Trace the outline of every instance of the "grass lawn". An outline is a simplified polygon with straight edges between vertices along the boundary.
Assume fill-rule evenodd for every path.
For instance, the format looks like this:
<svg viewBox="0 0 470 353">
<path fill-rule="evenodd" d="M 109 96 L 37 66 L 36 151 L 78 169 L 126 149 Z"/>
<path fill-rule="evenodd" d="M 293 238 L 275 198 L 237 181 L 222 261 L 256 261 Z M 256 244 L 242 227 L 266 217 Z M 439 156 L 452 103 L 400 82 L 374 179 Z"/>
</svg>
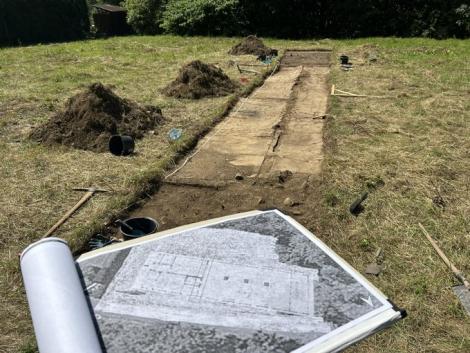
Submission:
<svg viewBox="0 0 470 353">
<path fill-rule="evenodd" d="M 337 55 L 347 53 L 355 64 L 353 71 L 344 72 L 333 66 L 331 80 L 339 89 L 364 94 L 389 96 L 385 98 L 349 98 L 333 97 L 325 135 L 325 159 L 321 190 L 322 205 L 309 228 L 361 272 L 373 259 L 377 248 L 383 248 L 385 269 L 381 276 L 370 279 L 400 306 L 407 309 L 410 316 L 393 328 L 370 338 L 350 351 L 360 352 L 470 352 L 470 321 L 451 292 L 452 277 L 419 231 L 418 222 L 423 223 L 451 258 L 470 278 L 470 67 L 468 63 L 470 41 L 389 38 L 342 41 L 294 41 L 266 40 L 267 44 L 279 49 L 299 47 L 331 46 Z M 0 315 L 1 323 L 0 352 L 34 351 L 34 339 L 16 255 L 27 245 L 41 236 L 69 208 L 82 196 L 71 187 L 95 185 L 112 190 L 111 194 L 99 194 L 59 230 L 58 235 L 68 240 L 75 249 L 80 248 L 88 238 L 113 216 L 133 203 L 154 185 L 166 167 L 171 167 L 174 158 L 217 118 L 234 97 L 189 101 L 164 98 L 159 91 L 176 76 L 178 69 L 183 63 L 196 59 L 218 64 L 234 79 L 239 80 L 241 74 L 227 63 L 230 59 L 227 51 L 238 39 L 217 38 L 157 36 L 153 37 L 128 37 L 29 47 L 0 49 L 0 137 L 2 192 L 0 203 Z M 117 94 L 144 104 L 153 104 L 161 107 L 168 122 L 154 135 L 149 135 L 137 143 L 138 154 L 130 159 L 63 148 L 46 148 L 30 142 L 25 138 L 32 127 L 47 120 L 49 116 L 62 107 L 67 98 L 96 80 L 112 85 Z M 372 184 L 379 185 L 370 195 L 364 212 L 356 218 L 348 213 L 348 206 L 358 194 Z M 171 127 L 184 128 L 184 139 L 177 143 L 169 143 L 166 136 Z M 377 53 L 377 61 L 369 63 L 364 54 Z"/>
<path fill-rule="evenodd" d="M 334 69 L 332 73 L 332 81 L 337 88 L 355 93 L 395 97 L 391 98 L 349 98 L 333 97 L 330 112 L 334 117 L 327 124 L 322 196 L 324 204 L 322 221 L 317 231 L 328 244 L 356 268 L 362 270 L 372 261 L 378 248 L 383 248 L 385 271 L 373 283 L 409 312 L 409 317 L 392 329 L 368 339 L 351 351 L 362 352 L 470 352 L 470 317 L 465 315 L 450 287 L 456 282 L 420 231 L 418 223 L 422 223 L 437 240 L 446 253 L 463 272 L 470 276 L 470 68 L 465 58 L 470 52 L 470 41 L 409 39 L 391 39 L 333 42 L 337 52 L 349 54 L 359 65 L 363 59 L 362 54 L 371 50 L 378 52 L 378 62 L 357 66 L 350 73 Z M 384 185 L 371 192 L 363 213 L 356 218 L 347 212 L 348 205 L 369 185 Z"/>
</svg>

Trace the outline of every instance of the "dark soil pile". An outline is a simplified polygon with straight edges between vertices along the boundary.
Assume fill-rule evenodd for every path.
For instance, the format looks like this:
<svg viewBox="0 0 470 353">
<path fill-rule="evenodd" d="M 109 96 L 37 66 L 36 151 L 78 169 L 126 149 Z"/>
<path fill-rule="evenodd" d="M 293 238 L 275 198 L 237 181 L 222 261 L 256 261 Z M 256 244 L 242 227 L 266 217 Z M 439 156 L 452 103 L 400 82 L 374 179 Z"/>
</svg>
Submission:
<svg viewBox="0 0 470 353">
<path fill-rule="evenodd" d="M 244 55 L 269 56 L 278 56 L 278 50 L 270 48 L 265 45 L 262 40 L 257 37 L 253 35 L 251 35 L 243 39 L 243 41 L 233 47 L 229 52 L 230 55 Z"/>
<path fill-rule="evenodd" d="M 119 97 L 109 88 L 100 83 L 94 83 L 83 92 L 79 93 L 68 100 L 64 110 L 52 116 L 50 120 L 32 131 L 29 138 L 47 145 L 61 144 L 80 149 L 102 152 L 107 151 L 109 138 L 116 134 L 129 135 L 136 139 L 143 137 L 145 132 L 153 129 L 159 124 L 163 122 L 161 111 L 158 107 L 150 106 L 141 106 L 134 102 Z"/>
<path fill-rule="evenodd" d="M 238 85 L 229 78 L 221 69 L 214 66 L 216 65 L 206 64 L 198 60 L 185 65 L 180 69 L 178 77 L 166 87 L 163 89 L 163 93 L 168 96 L 179 98 L 199 99 L 205 97 L 210 97 L 225 96 L 232 93 L 237 89 Z"/>
</svg>

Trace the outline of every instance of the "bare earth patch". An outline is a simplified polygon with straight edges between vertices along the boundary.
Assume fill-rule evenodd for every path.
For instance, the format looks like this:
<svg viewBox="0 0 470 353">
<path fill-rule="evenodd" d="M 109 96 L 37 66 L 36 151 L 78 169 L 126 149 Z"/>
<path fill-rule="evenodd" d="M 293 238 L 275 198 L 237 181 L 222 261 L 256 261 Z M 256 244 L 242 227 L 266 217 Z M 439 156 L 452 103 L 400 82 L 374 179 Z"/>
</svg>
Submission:
<svg viewBox="0 0 470 353">
<path fill-rule="evenodd" d="M 204 63 L 200 61 L 193 61 L 183 66 L 180 70 L 178 77 L 166 87 L 164 88 L 163 93 L 169 97 L 195 99 L 199 99 L 205 97 L 212 97 L 225 96 L 235 92 L 238 87 L 238 85 L 234 82 L 219 68 L 214 65 Z"/>
<path fill-rule="evenodd" d="M 47 145 L 62 144 L 70 147 L 98 152 L 103 152 L 107 151 L 109 138 L 116 134 L 129 135 L 136 139 L 142 138 L 147 131 L 154 129 L 163 122 L 162 111 L 156 106 L 141 106 L 134 102 L 119 97 L 109 88 L 100 83 L 94 83 L 84 91 L 70 98 L 67 102 L 64 110 L 58 113 L 45 123 L 32 131 L 29 138 Z"/>
<path fill-rule="evenodd" d="M 246 55 L 267 56 L 278 56 L 278 50 L 267 47 L 261 39 L 253 35 L 250 35 L 242 40 L 242 41 L 230 49 L 229 54 L 232 55 Z"/>
</svg>

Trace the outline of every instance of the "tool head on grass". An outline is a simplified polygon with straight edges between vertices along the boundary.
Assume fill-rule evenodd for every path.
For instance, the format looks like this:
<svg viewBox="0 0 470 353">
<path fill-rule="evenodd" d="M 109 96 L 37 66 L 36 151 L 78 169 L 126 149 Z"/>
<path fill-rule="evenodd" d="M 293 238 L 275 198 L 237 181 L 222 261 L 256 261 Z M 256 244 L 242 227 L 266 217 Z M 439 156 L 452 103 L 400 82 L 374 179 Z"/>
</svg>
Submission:
<svg viewBox="0 0 470 353">
<path fill-rule="evenodd" d="M 455 265 L 450 261 L 442 250 L 435 241 L 430 235 L 421 223 L 418 224 L 422 231 L 437 253 L 450 270 L 452 271 L 454 275 L 463 285 L 453 287 L 454 293 L 458 298 L 468 315 L 470 315 L 470 282 L 466 279 L 461 271 L 455 267 Z"/>
<path fill-rule="evenodd" d="M 454 293 L 458 298 L 460 302 L 466 311 L 469 316 L 470 314 L 470 291 L 467 287 L 463 285 L 462 285 L 451 287 Z"/>
</svg>

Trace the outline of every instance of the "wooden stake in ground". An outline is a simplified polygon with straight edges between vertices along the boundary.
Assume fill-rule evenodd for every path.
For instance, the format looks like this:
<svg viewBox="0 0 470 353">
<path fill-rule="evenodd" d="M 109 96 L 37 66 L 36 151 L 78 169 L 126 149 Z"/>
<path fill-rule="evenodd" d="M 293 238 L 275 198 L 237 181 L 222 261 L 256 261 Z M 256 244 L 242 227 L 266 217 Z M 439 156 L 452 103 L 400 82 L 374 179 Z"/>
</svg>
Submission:
<svg viewBox="0 0 470 353">
<path fill-rule="evenodd" d="M 332 85 L 331 91 L 331 95 L 333 96 L 346 97 L 359 97 L 378 98 L 392 98 L 388 96 L 364 95 L 362 94 L 357 94 L 341 90 L 336 88 L 335 85 Z"/>
<path fill-rule="evenodd" d="M 83 197 L 55 224 L 49 230 L 42 238 L 46 238 L 50 236 L 64 223 L 82 206 L 97 192 L 107 192 L 106 190 L 102 190 L 98 189 L 91 187 L 93 188 L 75 188 L 72 190 L 81 191 L 87 191 Z"/>
</svg>

